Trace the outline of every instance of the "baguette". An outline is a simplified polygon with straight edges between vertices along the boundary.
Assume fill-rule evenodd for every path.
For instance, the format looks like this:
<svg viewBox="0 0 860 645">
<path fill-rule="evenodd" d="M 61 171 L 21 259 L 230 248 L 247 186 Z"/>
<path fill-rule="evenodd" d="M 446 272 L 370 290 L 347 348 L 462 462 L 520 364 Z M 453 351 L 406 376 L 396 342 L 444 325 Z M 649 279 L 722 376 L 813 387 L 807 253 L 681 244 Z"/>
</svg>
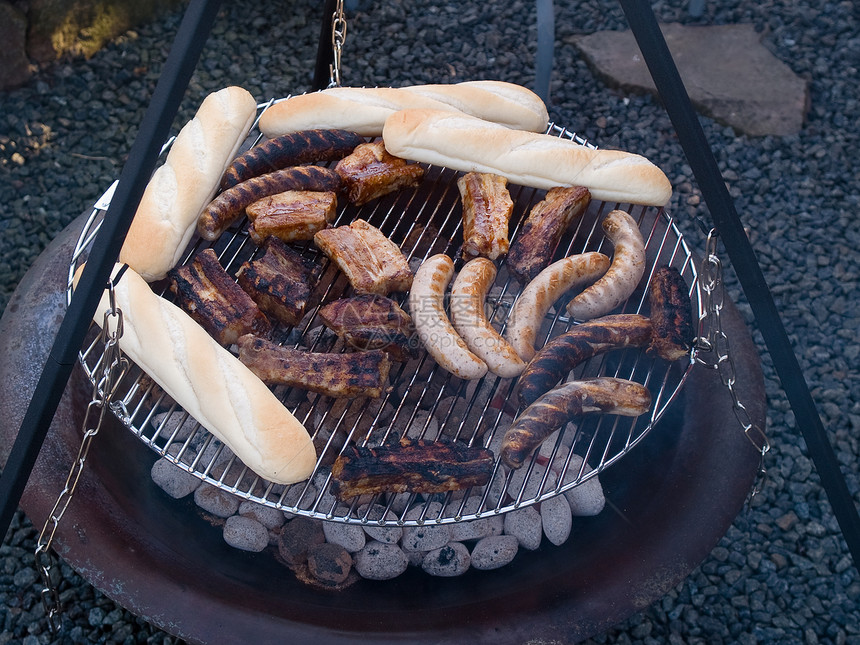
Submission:
<svg viewBox="0 0 860 645">
<path fill-rule="evenodd" d="M 163 279 L 169 269 L 176 265 L 194 232 L 199 214 L 213 198 L 222 175 L 248 134 L 256 116 L 256 102 L 250 93 L 239 87 L 228 87 L 206 96 L 193 119 L 183 126 L 168 152 L 164 164 L 155 171 L 146 188 L 120 252 L 120 261 L 127 264 L 148 282 Z"/>
<path fill-rule="evenodd" d="M 246 466 L 265 479 L 280 484 L 294 483 L 309 478 L 316 462 L 315 448 L 307 431 L 280 402 L 264 383 L 227 350 L 222 347 L 182 310 L 156 294 L 138 274 L 130 269 L 124 272 L 114 290 L 116 305 L 123 313 L 123 331 L 119 344 L 125 355 L 147 373 L 171 397 L 211 433 L 229 447 Z M 98 325 L 104 324 L 103 314 L 110 306 L 106 290 L 93 317 Z M 114 270 L 115 277 L 121 265 L 117 264 Z"/>
<path fill-rule="evenodd" d="M 514 84 L 495 81 L 474 81 L 450 85 L 421 85 L 402 88 L 360 88 L 338 87 L 292 97 L 274 104 L 261 115 L 259 126 L 264 135 L 270 138 L 301 130 L 317 128 L 350 130 L 368 137 L 381 136 L 385 119 L 397 111 L 408 109 L 431 109 L 455 113 L 464 113 L 502 124 L 507 127 L 544 132 L 548 123 L 547 109 L 539 97 L 529 90 Z"/>
<path fill-rule="evenodd" d="M 594 199 L 609 202 L 663 206 L 670 200 L 672 189 L 669 180 L 657 166 L 641 156 L 618 150 L 596 150 L 553 135 L 515 130 L 467 115 L 423 109 L 397 111 L 387 119 L 383 131 L 383 139 L 387 150 L 393 155 L 410 160 L 443 166 L 457 171 L 495 173 L 508 178 L 512 183 L 546 190 L 559 186 L 583 186 L 589 189 Z"/>
</svg>

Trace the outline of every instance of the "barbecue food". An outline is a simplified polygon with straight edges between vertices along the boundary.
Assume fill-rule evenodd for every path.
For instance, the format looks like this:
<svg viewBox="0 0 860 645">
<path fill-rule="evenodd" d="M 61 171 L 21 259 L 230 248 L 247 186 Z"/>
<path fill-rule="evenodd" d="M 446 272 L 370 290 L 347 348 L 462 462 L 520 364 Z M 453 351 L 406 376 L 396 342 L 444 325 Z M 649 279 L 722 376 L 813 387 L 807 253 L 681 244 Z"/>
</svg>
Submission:
<svg viewBox="0 0 860 645">
<path fill-rule="evenodd" d="M 168 271 L 179 262 L 194 232 L 199 214 L 214 196 L 222 173 L 239 148 L 253 124 L 256 114 L 256 102 L 251 94 L 239 87 L 229 87 L 206 96 L 193 119 L 183 126 L 168 152 L 164 164 L 157 169 L 149 181 L 120 251 L 120 261 L 129 265 L 143 278 L 149 282 L 163 279 Z"/>
<path fill-rule="evenodd" d="M 595 199 L 613 203 L 628 203 L 663 206 L 669 201 L 672 191 L 671 183 L 662 171 L 644 157 L 619 150 L 597 149 L 577 143 L 569 138 L 521 130 L 512 130 L 501 125 L 462 114 L 426 109 L 406 109 L 387 117 L 383 130 L 383 137 L 387 150 L 398 157 L 466 172 L 472 171 L 489 172 L 507 177 L 514 184 L 548 190 L 557 186 L 579 185 L 588 188 Z"/>
<path fill-rule="evenodd" d="M 527 284 L 518 297 L 508 318 L 505 337 L 523 360 L 528 361 L 535 355 L 535 343 L 543 320 L 552 305 L 567 292 L 592 283 L 605 273 L 610 265 L 610 259 L 601 253 L 590 252 L 561 259 L 546 268 Z"/>
<path fill-rule="evenodd" d="M 521 86 L 497 81 L 472 81 L 447 85 L 421 85 L 402 88 L 363 88 L 333 87 L 322 91 L 294 96 L 271 106 L 261 115 L 259 127 L 268 138 L 299 130 L 322 127 L 348 129 L 365 136 L 376 137 L 382 135 L 384 120 L 396 111 L 418 107 L 467 113 L 513 128 L 543 132 L 547 128 L 548 116 L 546 107 L 536 94 Z"/>
<path fill-rule="evenodd" d="M 394 360 L 403 362 L 417 356 L 416 348 L 412 341 L 414 330 L 411 318 L 395 301 L 383 296 L 372 294 L 367 294 L 337 300 L 320 308 L 318 314 L 325 324 L 352 346 L 363 350 L 378 349 L 386 352 Z"/>
<path fill-rule="evenodd" d="M 346 275 L 350 283 L 357 293 L 386 295 L 392 292 L 408 291 L 412 283 L 413 275 L 406 259 L 399 247 L 386 237 L 380 230 L 360 218 L 348 225 L 327 229 L 317 232 L 314 237 L 314 242 Z"/>
<path fill-rule="evenodd" d="M 603 220 L 602 227 L 607 238 L 613 243 L 614 249 L 611 266 L 601 278 L 571 300 L 567 307 L 568 314 L 579 320 L 588 320 L 608 313 L 623 303 L 633 292 L 644 274 L 646 263 L 645 247 L 642 235 L 635 220 L 625 211 L 613 210 Z"/>
<path fill-rule="evenodd" d="M 563 188 L 559 187 L 548 191 L 544 199 L 534 206 L 510 248 L 507 260 L 507 267 L 523 286 L 535 278 L 540 272 L 550 264 L 562 236 L 574 220 L 582 216 L 590 202 L 591 196 L 587 189 L 580 187 Z"/>
<path fill-rule="evenodd" d="M 417 271 L 409 295 L 409 308 L 420 340 L 425 349 L 442 368 L 460 378 L 468 380 L 480 379 L 488 372 L 487 364 L 471 351 L 452 325 L 445 311 L 444 302 L 445 293 L 454 273 L 454 264 L 452 259 L 444 254 L 437 254 L 424 261 Z"/>
<path fill-rule="evenodd" d="M 223 346 L 234 344 L 240 336 L 248 333 L 267 335 L 271 330 L 271 324 L 254 301 L 227 273 L 221 265 L 213 249 L 208 248 L 199 252 L 190 264 L 172 269 L 168 274 L 171 280 L 171 289 L 176 296 L 178 304 L 214 338 Z"/>
<path fill-rule="evenodd" d="M 553 432 L 575 417 L 593 412 L 634 417 L 646 413 L 651 405 L 651 397 L 647 388 L 634 382 L 610 376 L 569 382 L 554 388 L 543 395 L 526 408 L 507 431 L 502 442 L 500 454 L 502 462 L 511 468 L 520 468 L 531 453 Z"/>
<path fill-rule="evenodd" d="M 522 374 L 519 383 L 519 399 L 521 404 L 525 406 L 532 404 L 536 399 L 556 385 L 578 365 L 594 356 L 618 349 L 629 347 L 645 347 L 651 340 L 651 321 L 646 317 L 636 314 L 620 314 L 601 318 L 576 326 L 571 330 L 552 339 L 530 360 Z"/>
<path fill-rule="evenodd" d="M 465 264 L 454 281 L 451 292 L 451 320 L 454 328 L 472 352 L 487 364 L 489 371 L 503 378 L 514 378 L 520 374 L 526 365 L 511 345 L 490 325 L 485 312 L 485 304 L 487 293 L 495 278 L 497 271 L 493 262 L 485 258 L 475 258 Z"/>
<path fill-rule="evenodd" d="M 649 294 L 650 316 L 653 330 L 651 342 L 646 352 L 672 362 L 690 355 L 695 335 L 692 319 L 692 308 L 687 285 L 679 271 L 673 267 L 663 266 L 655 270 L 649 286 Z"/>
<path fill-rule="evenodd" d="M 386 151 L 382 141 L 361 144 L 349 155 L 337 163 L 335 170 L 341 177 L 346 187 L 348 199 L 358 207 L 382 196 L 404 188 L 417 186 L 424 173 L 423 168 L 416 164 L 409 164 L 404 160 L 391 155 Z"/>
<path fill-rule="evenodd" d="M 251 222 L 248 229 L 249 235 L 256 245 L 260 245 L 270 236 L 277 237 L 285 242 L 312 240 L 315 233 L 326 228 L 336 215 L 337 195 L 333 192 L 305 191 L 286 191 L 262 199 L 253 203 L 246 208 L 246 213 Z"/>
<path fill-rule="evenodd" d="M 118 341 L 122 352 L 156 382 L 164 392 L 233 452 L 250 469 L 267 480 L 279 484 L 291 484 L 308 478 L 316 465 L 316 453 L 309 434 L 264 384 L 233 355 L 208 335 L 199 324 L 178 307 L 155 294 L 133 270 L 127 269 L 119 280 L 115 280 L 124 265 L 117 264 L 114 270 L 116 307 L 123 312 L 123 332 Z M 112 304 L 106 289 L 93 318 L 99 325 L 104 324 L 103 314 Z"/>
<path fill-rule="evenodd" d="M 380 350 L 352 353 L 309 352 L 304 350 L 280 346 L 266 339 L 246 334 L 238 340 L 239 360 L 268 385 L 286 385 L 334 397 L 380 397 L 389 389 L 388 378 L 391 363 L 387 354 Z"/>
<path fill-rule="evenodd" d="M 205 207 L 197 222 L 197 230 L 201 237 L 208 241 L 215 241 L 232 224 L 242 216 L 247 206 L 265 197 L 290 190 L 332 191 L 337 193 L 342 187 L 340 176 L 331 169 L 315 166 L 300 166 L 280 170 L 249 179 L 223 192 Z"/>
<path fill-rule="evenodd" d="M 233 161 L 221 177 L 220 187 L 222 191 L 253 177 L 285 168 L 312 162 L 336 161 L 348 154 L 357 146 L 365 142 L 364 138 L 355 133 L 342 130 L 325 130 L 315 129 L 292 133 L 267 140 L 253 147 Z"/>
<path fill-rule="evenodd" d="M 264 313 L 287 325 L 296 325 L 301 319 L 307 307 L 315 280 L 315 263 L 289 248 L 279 238 L 270 238 L 265 242 L 263 255 L 242 265 L 237 272 L 237 284 L 253 299 Z"/>
<path fill-rule="evenodd" d="M 493 472 L 494 460 L 492 452 L 482 447 L 471 447 L 461 442 L 440 442 L 402 438 L 398 445 L 382 446 L 374 448 L 351 445 L 336 459 L 332 467 L 332 489 L 338 499 L 345 500 L 358 496 L 382 493 L 443 493 L 487 484 Z"/>
<path fill-rule="evenodd" d="M 507 188 L 507 178 L 487 173 L 470 172 L 460 177 L 457 182 L 461 197 L 463 214 L 463 256 L 466 260 L 479 255 L 494 260 L 507 253 L 509 248 L 508 231 L 509 222 L 513 209 L 513 203 Z"/>
</svg>

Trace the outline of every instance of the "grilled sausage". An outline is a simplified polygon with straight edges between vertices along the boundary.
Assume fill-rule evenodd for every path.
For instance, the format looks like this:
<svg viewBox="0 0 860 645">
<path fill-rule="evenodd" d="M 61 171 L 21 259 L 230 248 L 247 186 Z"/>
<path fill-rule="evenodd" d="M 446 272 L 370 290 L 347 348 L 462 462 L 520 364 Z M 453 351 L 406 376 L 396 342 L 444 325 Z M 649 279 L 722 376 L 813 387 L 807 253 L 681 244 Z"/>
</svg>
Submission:
<svg viewBox="0 0 860 645">
<path fill-rule="evenodd" d="M 521 375 L 519 383 L 519 401 L 524 406 L 528 406 L 553 387 L 578 365 L 592 357 L 613 350 L 628 347 L 642 347 L 648 344 L 651 338 L 651 322 L 647 317 L 636 314 L 619 314 L 608 316 L 581 324 L 549 341 L 530 361 Z"/>
<path fill-rule="evenodd" d="M 454 328 L 461 336 L 470 350 L 487 364 L 489 371 L 503 378 L 514 378 L 520 374 L 526 365 L 511 345 L 490 325 L 485 313 L 485 302 L 488 291 L 497 273 L 496 267 L 489 259 L 478 257 L 466 263 L 454 281 L 451 292 L 451 320 Z"/>
<path fill-rule="evenodd" d="M 695 336 L 692 320 L 692 311 L 687 284 L 678 270 L 674 267 L 662 266 L 655 271 L 649 286 L 649 294 L 650 316 L 652 324 L 652 341 L 645 352 L 673 362 L 690 354 Z"/>
<path fill-rule="evenodd" d="M 220 190 L 224 191 L 250 178 L 292 166 L 313 162 L 333 161 L 338 160 L 349 154 L 355 147 L 365 142 L 364 138 L 355 133 L 344 130 L 326 130 L 319 129 L 299 131 L 267 140 L 252 148 L 234 160 L 223 174 L 220 184 Z"/>
<path fill-rule="evenodd" d="M 472 352 L 453 327 L 444 309 L 444 298 L 446 289 L 454 274 L 454 264 L 452 259 L 444 254 L 437 254 L 424 261 L 415 274 L 409 296 L 410 313 L 420 340 L 425 348 L 435 361 L 444 369 L 460 378 L 468 380 L 483 378 L 488 369 L 487 364 Z"/>
<path fill-rule="evenodd" d="M 514 305 L 508 323 L 505 336 L 520 357 L 527 362 L 535 355 L 535 342 L 543 319 L 553 304 L 566 292 L 592 283 L 601 277 L 607 270 L 611 263 L 607 256 L 596 252 L 589 252 L 564 258 L 552 264 L 538 274 L 523 290 Z"/>
<path fill-rule="evenodd" d="M 521 467 L 530 454 L 554 431 L 575 417 L 590 413 L 600 413 L 634 417 L 646 413 L 651 407 L 651 397 L 647 388 L 637 383 L 628 380 L 610 377 L 602 377 L 569 382 L 552 389 L 526 408 L 507 431 L 502 442 L 500 452 L 502 462 L 514 469 Z"/>
<path fill-rule="evenodd" d="M 201 237 L 208 241 L 214 241 L 235 221 L 243 214 L 245 208 L 256 201 L 272 195 L 290 190 L 337 191 L 341 190 L 341 179 L 333 170 L 315 166 L 301 166 L 276 171 L 249 179 L 223 192 L 206 207 L 198 219 L 197 230 Z"/>
<path fill-rule="evenodd" d="M 635 220 L 626 211 L 614 210 L 605 216 L 602 226 L 607 238 L 612 242 L 614 249 L 612 264 L 602 278 L 571 300 L 567 308 L 569 314 L 579 320 L 589 320 L 609 313 L 628 298 L 635 289 L 644 273 L 646 261 L 644 242 L 642 235 Z"/>
</svg>

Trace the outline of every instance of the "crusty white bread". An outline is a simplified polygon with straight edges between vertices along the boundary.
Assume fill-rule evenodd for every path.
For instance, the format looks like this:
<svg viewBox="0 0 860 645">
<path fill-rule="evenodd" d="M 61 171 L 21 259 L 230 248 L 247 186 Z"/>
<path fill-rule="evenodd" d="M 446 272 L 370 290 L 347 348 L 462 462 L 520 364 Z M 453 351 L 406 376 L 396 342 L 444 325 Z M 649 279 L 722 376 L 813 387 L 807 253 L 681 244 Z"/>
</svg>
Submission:
<svg viewBox="0 0 860 645">
<path fill-rule="evenodd" d="M 235 157 L 256 117 L 256 101 L 250 93 L 239 87 L 228 87 L 209 95 L 204 99 L 193 118 L 183 126 L 168 152 L 164 164 L 157 168 L 146 188 L 120 252 L 120 261 L 126 263 L 147 281 L 161 280 L 179 260 L 194 232 L 199 214 L 213 198 L 224 170 Z"/>
<path fill-rule="evenodd" d="M 401 158 L 438 165 L 465 172 L 475 171 L 502 175 L 513 183 L 547 190 L 553 187 L 578 185 L 588 188 L 594 199 L 611 202 L 664 206 L 669 200 L 672 192 L 671 184 L 666 176 L 658 167 L 642 156 L 618 150 L 594 149 L 552 135 L 512 129 L 467 115 L 423 109 L 397 111 L 387 119 L 383 131 L 383 140 L 389 153 Z"/>
<path fill-rule="evenodd" d="M 350 130 L 369 137 L 380 136 L 386 118 L 397 111 L 408 109 L 429 109 L 469 114 L 514 128 L 538 131 L 544 131 L 549 123 L 546 107 L 536 94 L 518 85 L 496 81 L 474 81 L 449 85 L 422 85 L 399 88 L 364 88 L 336 87 L 316 92 L 295 96 L 272 105 L 261 115 L 259 126 L 262 133 L 270 138 L 306 129 L 321 128 Z"/>
<path fill-rule="evenodd" d="M 538 132 L 545 132 L 548 126 L 549 118 L 546 106 L 538 95 L 524 87 L 515 84 L 490 80 L 479 80 L 450 84 L 417 85 L 401 88 L 406 91 L 418 94 L 449 105 L 464 113 L 514 129 Z"/>
<path fill-rule="evenodd" d="M 232 354 L 213 339 L 181 309 L 152 291 L 147 283 L 131 269 L 127 269 L 114 289 L 116 305 L 123 313 L 123 331 L 119 344 L 125 355 L 148 374 L 171 397 L 208 430 L 232 450 L 243 463 L 260 476 L 275 483 L 287 484 L 308 479 L 316 462 L 315 448 L 307 431 L 272 393 L 266 385 Z M 109 301 L 106 290 L 94 315 L 95 322 L 102 326 Z M 117 275 L 121 265 L 117 263 L 112 276 Z"/>
</svg>

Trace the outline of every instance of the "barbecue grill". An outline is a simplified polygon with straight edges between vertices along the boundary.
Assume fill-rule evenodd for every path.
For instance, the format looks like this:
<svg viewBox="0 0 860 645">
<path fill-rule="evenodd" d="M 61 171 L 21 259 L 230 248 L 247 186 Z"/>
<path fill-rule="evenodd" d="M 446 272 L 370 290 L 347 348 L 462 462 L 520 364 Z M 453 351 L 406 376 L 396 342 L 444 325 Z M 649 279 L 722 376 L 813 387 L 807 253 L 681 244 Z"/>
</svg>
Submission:
<svg viewBox="0 0 860 645">
<path fill-rule="evenodd" d="M 584 364 L 582 374 L 612 374 L 647 383 L 656 401 L 651 415 L 634 422 L 598 418 L 567 427 L 550 449 L 553 455 L 564 444 L 585 457 L 592 470 L 564 467 L 557 480 L 512 489 L 510 477 L 501 483 L 505 493 L 492 500 L 481 490 L 446 499 L 439 514 L 419 521 L 455 522 L 537 503 L 600 474 L 613 510 L 584 523 L 581 531 L 559 550 L 528 554 L 516 568 L 447 585 L 409 575 L 385 586 L 357 584 L 336 598 L 318 594 L 272 573 L 268 563 L 230 551 L 202 531 L 178 545 L 175 539 L 187 520 L 187 509 L 151 495 L 145 473 L 155 456 L 164 456 L 209 483 L 274 508 L 329 521 L 368 522 L 354 508 L 344 513 L 303 488 L 281 489 L 249 475 L 239 464 L 215 476 L 214 459 L 198 459 L 214 441 L 199 427 L 177 447 L 155 412 L 181 413 L 133 368 L 112 404 L 116 419 L 105 417 L 104 439 L 94 443 L 79 484 L 93 503 L 70 508 L 65 521 L 77 531 L 78 541 L 59 531 L 61 554 L 116 600 L 156 624 L 187 639 L 205 642 L 310 636 L 335 641 L 361 640 L 372 634 L 413 640 L 499 642 L 499 627 L 513 643 L 536 637 L 578 639 L 602 630 L 662 595 L 693 568 L 731 523 L 750 488 L 763 447 L 749 431 L 764 427 L 764 395 L 754 349 L 736 309 L 725 303 L 720 320 L 737 351 L 730 388 L 726 388 L 719 370 L 696 369 L 695 353 L 686 363 L 667 366 L 629 352 Z M 31 327 L 64 299 L 71 309 L 68 280 L 109 218 L 110 210 L 96 208 L 63 233 L 22 284 L 23 313 L 5 322 L 3 341 L 10 356 L 9 374 L 24 373 L 46 353 L 45 337 L 53 337 L 55 328 L 33 338 Z M 416 193 L 396 195 L 359 213 L 341 211 L 344 222 L 360 216 L 378 225 L 418 260 L 437 252 L 459 255 L 453 172 L 432 168 Z M 488 445 L 496 438 L 510 398 L 510 384 L 489 379 L 467 392 L 463 385 L 421 362 L 397 374 L 407 393 L 442 419 L 437 433 Z M 82 441 L 76 430 L 96 384 L 102 349 L 91 335 L 80 351 L 81 372 L 75 371 L 55 417 L 54 438 L 33 471 L 36 482 L 21 500 L 29 514 L 43 517 L 51 513 L 47 500 L 57 497 L 58 478 Z M 659 209 L 628 207 L 648 239 L 649 270 L 666 263 L 681 269 L 700 319 L 708 314 L 695 258 L 669 214 Z M 565 254 L 600 248 L 603 243 L 595 225 L 602 214 L 619 205 L 593 204 L 579 226 L 562 243 Z M 332 420 L 331 431 L 342 431 L 351 441 L 370 441 L 385 428 L 377 411 Z M 252 246 L 238 231 L 215 243 L 223 263 L 235 267 L 253 254 Z M 517 289 L 502 276 L 490 305 L 496 320 L 502 326 Z M 21 387 L 3 393 L 4 417 L 16 421 L 36 388 Z M 331 408 L 319 399 L 289 400 L 301 420 L 326 418 Z M 439 392 L 461 397 L 465 406 L 457 410 L 440 395 L 423 398 L 417 391 L 424 375 L 441 380 Z M 418 408 L 402 404 L 406 396 L 392 402 L 391 418 L 408 422 Z M 558 314 L 545 322 L 545 339 L 568 328 L 573 322 Z M 525 213 L 541 194 L 524 188 L 515 195 L 518 213 Z M 303 328 L 281 330 L 284 338 L 307 340 L 315 328 L 312 315 Z M 625 311 L 640 311 L 645 300 L 642 290 L 629 299 Z M 735 428 L 740 408 L 750 421 L 741 433 Z M 660 530 L 641 535 L 627 527 L 660 526 Z M 317 468 L 337 448 L 327 442 Z M 577 138 L 562 127 L 552 126 L 554 135 Z M 344 286 L 333 280 L 326 285 L 332 295 Z M 713 404 L 706 412 L 696 404 L 704 399 Z M 47 292 L 31 288 L 36 282 L 51 288 Z M 149 573 L 144 580 L 135 576 L 143 566 Z M 9 340 L 24 337 L 26 348 Z M 183 585 L 178 602 L 171 592 Z M 608 468 L 624 457 L 623 468 Z M 406 591 L 419 590 L 420 602 Z M 467 506 L 471 495 L 480 503 Z M 319 334 L 314 343 L 328 342 Z"/>
</svg>

